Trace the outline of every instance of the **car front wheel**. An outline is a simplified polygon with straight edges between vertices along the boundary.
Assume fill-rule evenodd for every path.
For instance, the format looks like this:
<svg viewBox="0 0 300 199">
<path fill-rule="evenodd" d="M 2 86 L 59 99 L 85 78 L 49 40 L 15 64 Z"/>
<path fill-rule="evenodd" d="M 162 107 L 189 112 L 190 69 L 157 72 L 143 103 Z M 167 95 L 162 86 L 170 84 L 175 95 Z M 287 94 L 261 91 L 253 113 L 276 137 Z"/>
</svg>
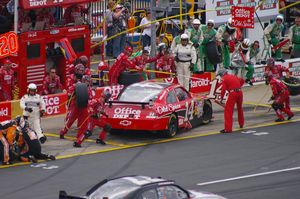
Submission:
<svg viewBox="0 0 300 199">
<path fill-rule="evenodd" d="M 212 104 L 211 104 L 210 100 L 205 100 L 203 106 L 202 122 L 203 124 L 207 124 L 211 121 L 213 112 L 212 108 Z"/>
</svg>

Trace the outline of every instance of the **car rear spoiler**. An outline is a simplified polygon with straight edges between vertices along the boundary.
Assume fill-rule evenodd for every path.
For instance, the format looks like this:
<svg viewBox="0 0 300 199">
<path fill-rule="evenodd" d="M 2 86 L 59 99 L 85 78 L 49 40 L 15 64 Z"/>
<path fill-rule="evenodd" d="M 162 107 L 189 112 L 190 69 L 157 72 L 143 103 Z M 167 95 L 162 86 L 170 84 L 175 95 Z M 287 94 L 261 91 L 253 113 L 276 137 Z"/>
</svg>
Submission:
<svg viewBox="0 0 300 199">
<path fill-rule="evenodd" d="M 76 196 L 72 196 L 67 194 L 66 191 L 62 190 L 60 191 L 59 192 L 59 199 L 86 199 L 81 197 Z"/>
<path fill-rule="evenodd" d="M 109 104 L 110 109 L 112 106 L 112 104 L 128 104 L 141 105 L 143 110 L 145 107 L 145 105 L 149 105 L 151 103 L 149 102 L 135 102 L 121 101 L 110 101 L 108 102 Z"/>
</svg>

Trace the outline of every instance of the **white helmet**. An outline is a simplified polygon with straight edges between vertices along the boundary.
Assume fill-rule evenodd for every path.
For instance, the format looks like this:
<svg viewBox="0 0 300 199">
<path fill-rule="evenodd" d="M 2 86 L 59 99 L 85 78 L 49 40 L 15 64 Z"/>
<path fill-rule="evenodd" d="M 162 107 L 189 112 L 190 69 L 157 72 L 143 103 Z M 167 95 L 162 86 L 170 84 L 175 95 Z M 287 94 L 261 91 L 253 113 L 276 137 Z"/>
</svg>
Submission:
<svg viewBox="0 0 300 199">
<path fill-rule="evenodd" d="M 280 19 L 283 23 L 284 19 L 283 15 L 280 14 L 276 16 L 276 20 L 279 19 Z"/>
<path fill-rule="evenodd" d="M 192 23 L 194 25 L 200 25 L 201 23 L 199 19 L 194 19 Z"/>
<path fill-rule="evenodd" d="M 227 20 L 227 24 L 228 28 L 233 29 L 235 28 L 232 26 L 232 23 L 233 21 L 231 17 Z"/>
<path fill-rule="evenodd" d="M 209 19 L 207 22 L 207 24 L 213 24 L 214 26 L 215 23 L 213 19 Z"/>
<path fill-rule="evenodd" d="M 32 83 L 31 82 L 28 86 L 28 89 L 31 90 L 36 90 L 37 88 L 36 84 Z"/>
<path fill-rule="evenodd" d="M 251 43 L 250 39 L 246 38 L 245 38 L 242 43 L 241 47 L 243 50 L 247 50 L 251 44 Z"/>
<path fill-rule="evenodd" d="M 184 33 L 185 34 L 183 34 L 179 37 L 182 39 L 189 39 L 189 36 L 188 35 Z"/>
</svg>

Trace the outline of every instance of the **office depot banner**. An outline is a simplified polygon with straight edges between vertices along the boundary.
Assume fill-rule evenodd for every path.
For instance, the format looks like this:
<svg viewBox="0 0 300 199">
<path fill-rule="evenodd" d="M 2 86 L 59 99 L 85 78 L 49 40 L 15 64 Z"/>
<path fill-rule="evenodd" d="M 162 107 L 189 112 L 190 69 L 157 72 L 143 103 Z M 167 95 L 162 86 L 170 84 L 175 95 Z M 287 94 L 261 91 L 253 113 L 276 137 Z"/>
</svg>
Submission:
<svg viewBox="0 0 300 199">
<path fill-rule="evenodd" d="M 227 22 L 228 19 L 231 15 L 232 8 L 233 6 L 242 7 L 253 7 L 254 9 L 263 1 L 259 0 L 209 0 L 211 1 L 206 1 L 206 9 L 209 10 L 206 14 L 206 20 L 213 19 L 217 25 Z M 261 20 L 268 20 L 275 17 L 278 13 L 277 4 L 277 0 L 265 0 L 257 10 L 257 15 L 259 16 Z M 258 21 L 256 16 L 255 15 L 253 20 Z M 209 11 L 212 10 L 214 11 Z"/>
<path fill-rule="evenodd" d="M 231 12 L 232 14 L 232 24 L 234 27 L 241 28 L 249 28 L 253 29 L 254 27 L 254 7 L 248 7 L 232 6 Z"/>
<path fill-rule="evenodd" d="M 11 118 L 12 113 L 11 109 L 12 111 L 11 106 L 11 102 L 9 101 L 5 102 L 1 102 L 0 105 L 0 123 L 1 121 L 10 120 Z"/>
<path fill-rule="evenodd" d="M 60 115 L 66 113 L 67 109 L 67 106 L 68 98 L 66 93 L 62 93 L 60 94 L 47 95 L 43 96 L 42 97 L 45 102 L 46 106 L 46 112 L 45 116 L 51 116 Z"/>
</svg>

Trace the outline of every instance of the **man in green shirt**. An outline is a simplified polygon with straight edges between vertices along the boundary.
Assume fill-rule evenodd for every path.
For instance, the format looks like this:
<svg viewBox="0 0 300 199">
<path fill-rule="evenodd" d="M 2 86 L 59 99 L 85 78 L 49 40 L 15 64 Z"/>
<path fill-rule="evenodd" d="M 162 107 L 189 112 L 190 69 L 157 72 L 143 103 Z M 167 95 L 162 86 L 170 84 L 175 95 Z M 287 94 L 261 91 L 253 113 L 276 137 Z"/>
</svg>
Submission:
<svg viewBox="0 0 300 199">
<path fill-rule="evenodd" d="M 270 51 L 271 45 L 274 46 L 278 45 L 280 42 L 281 36 L 282 30 L 283 32 L 284 27 L 283 23 L 284 19 L 282 15 L 277 15 L 276 20 L 276 21 L 270 24 L 265 28 L 264 33 L 264 39 L 263 37 L 265 47 L 263 51 L 263 55 L 262 56 L 263 60 L 266 60 Z M 273 58 L 279 61 L 282 61 L 282 52 L 280 47 L 279 49 L 278 49 L 271 53 Z"/>
<path fill-rule="evenodd" d="M 231 65 L 230 60 L 230 53 L 229 49 L 228 42 L 232 40 L 236 40 L 236 27 L 235 29 L 232 25 L 232 18 L 229 18 L 226 24 L 222 24 L 218 29 L 216 35 L 216 41 L 218 46 L 221 46 L 222 50 L 223 63 L 219 64 L 226 69 Z"/>
<path fill-rule="evenodd" d="M 200 56 L 200 49 L 203 39 L 203 34 L 201 29 L 200 28 L 201 23 L 199 19 L 194 19 L 192 23 L 193 27 L 190 29 L 188 29 L 188 33 L 187 31 L 190 40 L 193 44 L 194 48 L 195 47 L 197 55 L 197 61 L 195 66 L 196 66 L 193 70 L 193 72 L 198 72 L 202 73 L 204 71 L 204 67 L 201 65 Z"/>
<path fill-rule="evenodd" d="M 203 38 L 204 38 L 202 43 L 200 47 L 200 53 L 201 67 L 204 68 L 204 63 L 206 63 L 206 69 L 205 71 L 211 72 L 215 70 L 214 66 L 207 58 L 207 49 L 206 47 L 208 42 L 213 41 L 217 32 L 214 28 L 214 20 L 210 19 L 209 21 L 208 19 L 207 25 L 203 25 L 202 24 L 201 29 L 203 33 Z"/>
<path fill-rule="evenodd" d="M 295 58 L 299 58 L 300 56 L 300 17 L 296 17 L 295 21 L 295 25 L 294 25 L 289 29 L 289 33 L 288 36 L 293 46 L 292 57 Z"/>
</svg>

